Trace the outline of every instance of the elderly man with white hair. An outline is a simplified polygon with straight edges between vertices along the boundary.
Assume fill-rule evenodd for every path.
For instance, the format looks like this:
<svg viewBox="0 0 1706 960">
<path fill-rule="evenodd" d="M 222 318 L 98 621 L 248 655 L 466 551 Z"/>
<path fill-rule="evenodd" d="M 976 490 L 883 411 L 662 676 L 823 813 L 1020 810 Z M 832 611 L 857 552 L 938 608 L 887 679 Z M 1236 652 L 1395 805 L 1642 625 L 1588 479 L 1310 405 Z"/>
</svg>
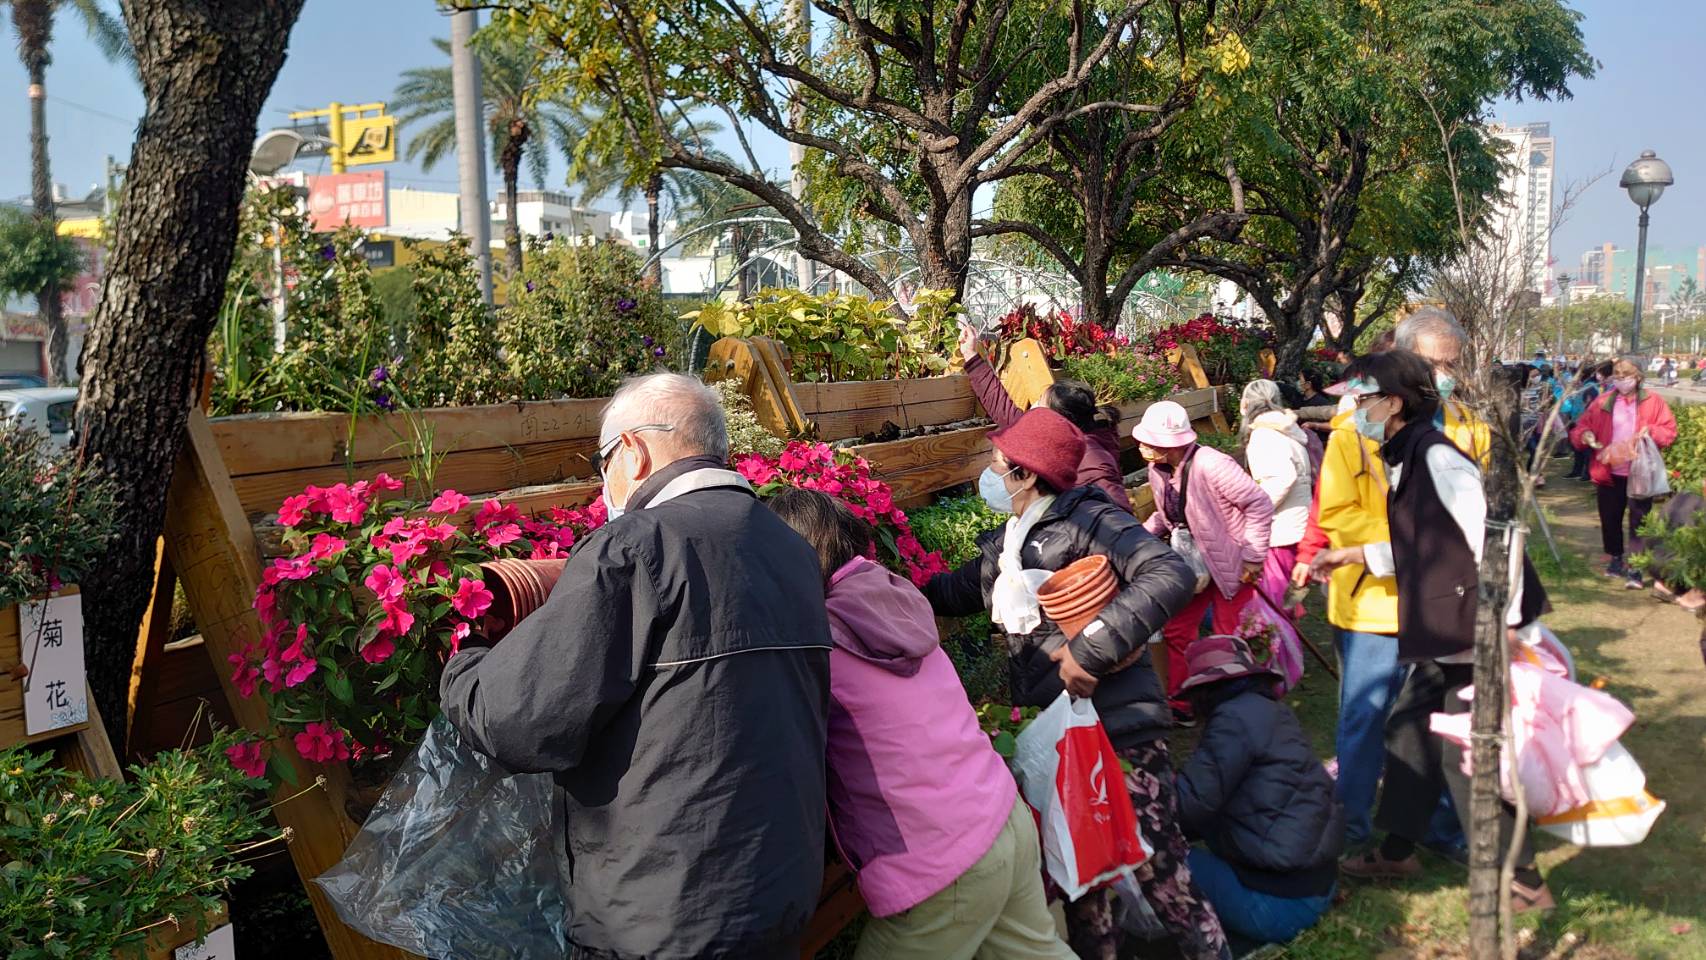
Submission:
<svg viewBox="0 0 1706 960">
<path fill-rule="evenodd" d="M 612 520 L 577 545 L 546 604 L 491 648 L 463 648 L 445 667 L 441 687 L 444 713 L 469 743 L 514 770 L 553 773 L 565 805 L 569 956 L 577 958 L 794 958 L 820 889 L 824 853 L 826 724 L 830 638 L 817 557 L 812 547 L 758 501 L 745 479 L 725 467 L 728 443 L 724 416 L 715 394 L 694 378 L 658 373 L 626 382 L 605 410 L 598 453 Z"/>
</svg>

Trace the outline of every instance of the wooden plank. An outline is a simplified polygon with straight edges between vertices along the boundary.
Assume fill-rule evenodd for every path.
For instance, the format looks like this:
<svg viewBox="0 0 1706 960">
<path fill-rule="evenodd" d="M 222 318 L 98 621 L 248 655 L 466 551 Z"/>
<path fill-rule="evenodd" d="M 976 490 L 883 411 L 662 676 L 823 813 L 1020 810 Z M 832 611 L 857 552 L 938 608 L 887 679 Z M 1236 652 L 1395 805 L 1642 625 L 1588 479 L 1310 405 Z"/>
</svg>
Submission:
<svg viewBox="0 0 1706 960">
<path fill-rule="evenodd" d="M 31 736 L 27 735 L 24 708 L 26 678 L 24 672 L 25 657 L 23 646 L 26 639 L 22 636 L 21 607 L 15 605 L 0 609 L 0 748 L 22 743 L 38 743 L 65 737 L 86 728 L 90 721 Z M 78 593 L 76 586 L 68 586 L 54 592 L 53 596 L 67 596 Z M 93 712 L 92 698 L 89 705 Z"/>
<path fill-rule="evenodd" d="M 1041 400 L 1048 389 L 1055 382 L 1055 372 L 1048 364 L 1045 353 L 1040 343 L 1032 338 L 1025 338 L 1011 345 L 1007 353 L 1007 361 L 1000 373 L 1002 383 L 1013 403 L 1022 409 L 1027 409 Z"/>
<path fill-rule="evenodd" d="M 434 447 L 449 451 L 520 447 L 535 444 L 578 439 L 596 440 L 600 417 L 608 397 L 430 409 L 401 413 L 370 415 L 357 418 L 354 443 L 349 442 L 349 415 L 333 413 L 287 413 L 238 415 L 209 421 L 221 458 L 232 476 L 395 459 L 412 444 L 411 421 L 431 427 Z"/>
<path fill-rule="evenodd" d="M 958 374 L 935 377 L 872 381 L 851 381 L 827 383 L 800 383 L 793 385 L 801 407 L 808 415 L 837 411 L 865 409 L 948 400 L 975 400 L 968 375 Z"/>
<path fill-rule="evenodd" d="M 575 478 L 587 479 L 595 476 L 590 460 L 597 447 L 596 435 L 588 438 L 540 443 L 518 448 L 490 448 L 449 454 L 438 466 L 433 482 L 436 489 L 454 489 L 472 495 L 525 486 L 560 482 Z M 342 464 L 234 477 L 233 484 L 245 516 L 256 516 L 274 512 L 285 498 L 298 494 L 308 485 L 328 486 L 337 483 L 370 478 L 382 471 L 404 480 L 410 464 L 400 458 L 359 463 L 353 475 Z M 431 491 L 409 490 L 410 495 L 423 496 Z"/>
<path fill-rule="evenodd" d="M 208 657 L 202 638 L 198 635 L 167 644 L 149 670 L 157 679 L 144 712 L 140 713 L 127 743 L 128 760 L 143 760 L 163 750 L 206 743 L 212 735 L 208 718 L 226 728 L 237 725 L 226 702 L 219 678 Z"/>
<path fill-rule="evenodd" d="M 317 775 L 335 772 L 299 759 L 289 739 L 276 736 L 262 699 L 241 697 L 232 684 L 226 658 L 260 641 L 261 629 L 251 604 L 259 578 L 259 560 L 254 538 L 222 460 L 208 421 L 200 411 L 192 411 L 186 426 L 187 436 L 168 490 L 165 545 L 179 576 L 232 714 L 243 727 L 269 738 L 275 757 L 294 768 L 300 784 L 313 784 Z M 408 954 L 370 941 L 346 927 L 316 885 L 306 882 L 335 865 L 356 828 L 344 814 L 339 785 L 346 778 L 336 775 L 327 789 L 311 789 L 272 808 L 280 825 L 294 833 L 289 850 L 333 956 L 341 960 L 402 960 Z M 293 791 L 281 786 L 274 796 L 280 802 Z"/>
<path fill-rule="evenodd" d="M 127 704 L 126 741 L 130 740 L 139 709 L 145 712 L 153 703 L 153 689 L 163 672 L 157 669 L 165 647 L 170 638 L 176 577 L 165 551 L 163 539 L 157 538 L 154 583 L 149 604 L 141 625 L 134 657 Z"/>
<path fill-rule="evenodd" d="M 817 435 L 823 440 L 838 440 L 856 438 L 880 432 L 890 423 L 903 430 L 927 426 L 934 426 L 981 417 L 983 412 L 973 399 L 964 398 L 859 410 L 818 413 L 811 418 L 817 426 Z"/>
<path fill-rule="evenodd" d="M 474 515 L 486 499 L 495 499 L 501 503 L 514 505 L 525 514 L 534 515 L 544 513 L 552 507 L 577 507 L 590 502 L 597 497 L 602 487 L 602 481 L 577 480 L 561 483 L 519 487 L 491 494 L 474 497 L 466 509 L 450 516 L 462 521 Z M 276 557 L 283 554 L 283 528 L 277 525 L 275 516 L 266 518 L 254 524 L 253 529 L 258 549 L 264 558 Z"/>
<path fill-rule="evenodd" d="M 809 960 L 830 943 L 844 928 L 865 911 L 865 905 L 857 885 L 855 875 L 836 859 L 826 863 L 818 907 L 808 924 L 801 946 L 801 960 Z"/>
<path fill-rule="evenodd" d="M 123 771 L 106 731 L 92 693 L 88 691 L 89 709 L 89 722 L 70 735 L 54 741 L 56 758 L 60 765 L 80 773 L 89 778 L 118 780 L 123 778 Z"/>
<path fill-rule="evenodd" d="M 1189 390 L 1174 394 L 1166 398 L 1183 406 L 1193 422 L 1210 418 L 1219 408 L 1219 388 L 1208 387 Z M 1155 401 L 1140 401 L 1119 406 L 1121 417 L 1119 432 L 1123 444 L 1128 447 L 1134 444 L 1130 431 L 1140 421 L 1143 414 Z"/>
<path fill-rule="evenodd" d="M 986 436 L 994 427 L 980 426 L 882 443 L 853 446 L 850 450 L 871 462 L 874 474 L 890 485 L 897 501 L 955 486 L 975 478 L 988 463 L 991 447 Z"/>
</svg>

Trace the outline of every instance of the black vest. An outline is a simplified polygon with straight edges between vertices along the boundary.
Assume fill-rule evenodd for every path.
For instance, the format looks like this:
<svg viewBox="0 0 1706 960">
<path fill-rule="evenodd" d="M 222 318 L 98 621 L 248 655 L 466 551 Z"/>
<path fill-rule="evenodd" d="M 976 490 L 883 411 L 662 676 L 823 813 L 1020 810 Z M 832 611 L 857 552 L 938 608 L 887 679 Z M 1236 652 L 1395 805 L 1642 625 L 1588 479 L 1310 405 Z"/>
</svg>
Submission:
<svg viewBox="0 0 1706 960">
<path fill-rule="evenodd" d="M 1400 467 L 1399 482 L 1388 493 L 1388 518 L 1397 587 L 1399 660 L 1405 663 L 1462 653 L 1473 647 L 1479 577 L 1473 550 L 1437 492 L 1426 462 L 1428 449 L 1442 445 L 1462 454 L 1431 422 L 1406 424 L 1382 449 L 1382 459 L 1390 466 Z M 1536 620 L 1546 606 L 1546 593 L 1526 555 L 1523 560 L 1522 624 Z"/>
</svg>

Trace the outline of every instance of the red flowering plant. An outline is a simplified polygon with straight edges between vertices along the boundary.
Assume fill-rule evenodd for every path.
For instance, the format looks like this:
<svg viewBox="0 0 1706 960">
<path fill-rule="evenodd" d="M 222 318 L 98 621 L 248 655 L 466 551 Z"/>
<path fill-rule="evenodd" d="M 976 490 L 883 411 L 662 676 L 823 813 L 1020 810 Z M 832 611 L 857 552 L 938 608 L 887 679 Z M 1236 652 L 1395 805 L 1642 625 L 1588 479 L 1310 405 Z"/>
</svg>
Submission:
<svg viewBox="0 0 1706 960">
<path fill-rule="evenodd" d="M 1031 304 L 1023 304 L 1000 319 L 1000 331 L 1002 339 L 1009 342 L 1028 337 L 1038 341 L 1049 361 L 1060 361 L 1070 357 L 1112 353 L 1129 345 L 1127 339 L 1094 323 L 1075 318 L 1066 311 L 1056 311 L 1047 314 L 1041 313 Z"/>
<path fill-rule="evenodd" d="M 259 642 L 230 657 L 233 682 L 244 697 L 262 696 L 274 721 L 306 760 L 332 762 L 382 755 L 417 738 L 437 712 L 436 690 L 443 663 L 469 635 L 494 600 L 478 569 L 481 562 L 506 557 L 541 559 L 564 557 L 576 538 L 604 524 L 606 514 L 600 501 L 585 509 L 554 508 L 548 518 L 522 516 L 516 507 L 488 499 L 469 517 L 470 498 L 448 489 L 425 504 L 386 497 L 401 490 L 402 483 L 381 473 L 370 481 L 314 487 L 284 501 L 279 512 L 287 553 L 266 566 L 253 604 L 264 630 Z M 266 745 L 250 741 L 227 751 L 239 768 L 257 777 L 266 763 Z"/>
<path fill-rule="evenodd" d="M 1258 322 L 1217 317 L 1206 313 L 1191 320 L 1162 328 L 1149 336 L 1152 349 L 1160 354 L 1188 344 L 1195 348 L 1211 383 L 1232 385 L 1240 389 L 1246 383 L 1261 376 L 1260 352 L 1269 345 L 1271 333 Z"/>
<path fill-rule="evenodd" d="M 890 487 L 872 476 L 869 462 L 823 443 L 793 441 L 776 457 L 755 453 L 735 458 L 733 467 L 752 484 L 759 497 L 767 497 L 788 487 L 816 490 L 837 498 L 874 528 L 878 559 L 892 569 L 906 574 L 915 585 L 921 586 L 933 576 L 949 569 L 939 552 L 925 550 L 914 534 L 904 511 L 895 506 Z"/>
</svg>

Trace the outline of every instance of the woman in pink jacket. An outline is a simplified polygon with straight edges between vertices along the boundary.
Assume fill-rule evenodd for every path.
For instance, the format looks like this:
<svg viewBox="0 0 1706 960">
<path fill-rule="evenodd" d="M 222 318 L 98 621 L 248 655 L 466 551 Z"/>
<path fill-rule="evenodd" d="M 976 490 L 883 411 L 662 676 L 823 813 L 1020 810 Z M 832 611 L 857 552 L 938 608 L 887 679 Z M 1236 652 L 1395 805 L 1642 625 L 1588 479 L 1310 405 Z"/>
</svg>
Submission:
<svg viewBox="0 0 1706 960">
<path fill-rule="evenodd" d="M 1063 960 L 1074 956 L 1056 932 L 1043 892 L 1040 844 L 1032 813 L 1019 797 L 1012 776 L 981 728 L 948 655 L 941 649 L 930 603 L 911 584 L 868 557 L 872 551 L 870 527 L 826 494 L 796 488 L 776 495 L 768 504 L 820 554 L 832 640 L 827 754 L 829 827 L 873 917 L 862 933 L 854 960 L 934 960 L 956 958 Z"/>
<path fill-rule="evenodd" d="M 1209 579 L 1197 596 L 1161 630 L 1168 647 L 1167 665 L 1161 677 L 1172 700 L 1176 719 L 1191 722 L 1190 706 L 1175 696 L 1186 675 L 1185 649 L 1198 638 L 1205 611 L 1211 610 L 1214 632 L 1234 635 L 1265 567 L 1274 508 L 1271 500 L 1234 459 L 1216 450 L 1199 446 L 1186 410 L 1174 401 L 1152 403 L 1132 433 L 1149 468 L 1149 482 L 1158 508 L 1143 524 L 1154 535 L 1168 539 L 1189 561 L 1193 544 Z"/>
<path fill-rule="evenodd" d="M 1624 514 L 1633 550 L 1643 549 L 1637 531 L 1655 501 L 1628 496 L 1629 461 L 1618 457 L 1607 463 L 1607 449 L 1627 449 L 1627 443 L 1645 435 L 1661 450 L 1670 446 L 1677 437 L 1676 419 L 1663 397 L 1644 390 L 1644 376 L 1640 365 L 1626 358 L 1614 362 L 1605 393 L 1588 406 L 1569 435 L 1577 450 L 1592 450 L 1589 476 L 1595 485 L 1602 530 L 1602 543 L 1608 558 L 1606 576 L 1625 580 L 1629 589 L 1643 589 L 1642 572 L 1625 564 Z"/>
</svg>

